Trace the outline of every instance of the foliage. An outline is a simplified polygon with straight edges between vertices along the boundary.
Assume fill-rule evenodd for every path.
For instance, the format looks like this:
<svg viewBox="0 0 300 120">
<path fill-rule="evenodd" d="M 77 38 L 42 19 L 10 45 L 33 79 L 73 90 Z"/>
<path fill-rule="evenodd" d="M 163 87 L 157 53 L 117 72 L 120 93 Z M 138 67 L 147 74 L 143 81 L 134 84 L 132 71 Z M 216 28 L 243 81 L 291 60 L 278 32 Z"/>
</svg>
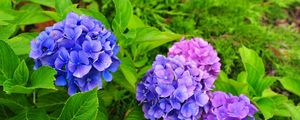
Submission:
<svg viewBox="0 0 300 120">
<path fill-rule="evenodd" d="M 151 1 L 145 0 L 42 0 L 0 0 L 0 89 L 0 119 L 104 119 L 125 119 L 132 120 L 144 118 L 141 108 L 135 99 L 135 88 L 137 84 L 151 66 L 152 62 L 157 54 L 166 54 L 171 43 L 183 37 L 199 36 L 206 39 L 216 48 L 222 63 L 222 70 L 215 84 L 215 90 L 221 90 L 236 95 L 243 94 L 247 95 L 260 111 L 255 117 L 259 119 L 274 119 L 278 118 L 299 120 L 300 104 L 300 59 L 299 32 L 297 26 L 297 16 L 295 12 L 295 7 L 300 5 L 300 0 L 166 0 Z M 112 83 L 103 83 L 103 90 L 98 91 L 94 90 L 83 93 L 78 93 L 69 97 L 65 88 L 55 87 L 53 83 L 56 71 L 49 67 L 42 67 L 37 70 L 33 70 L 33 60 L 27 57 L 30 50 L 30 40 L 36 37 L 40 31 L 56 22 L 61 21 L 69 11 L 90 16 L 100 21 L 116 35 L 120 50 L 118 56 L 122 63 L 119 70 L 115 73 Z M 291 21 L 282 25 L 277 22 L 281 20 Z"/>
</svg>

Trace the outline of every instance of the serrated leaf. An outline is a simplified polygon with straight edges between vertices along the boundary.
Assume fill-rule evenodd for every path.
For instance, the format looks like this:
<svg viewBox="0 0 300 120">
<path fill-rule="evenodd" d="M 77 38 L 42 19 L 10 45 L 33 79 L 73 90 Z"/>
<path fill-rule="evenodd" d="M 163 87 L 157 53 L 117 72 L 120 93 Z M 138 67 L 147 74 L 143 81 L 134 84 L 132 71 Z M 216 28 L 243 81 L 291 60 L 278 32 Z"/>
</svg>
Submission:
<svg viewBox="0 0 300 120">
<path fill-rule="evenodd" d="M 41 109 L 25 109 L 25 110 L 21 112 L 15 116 L 7 120 L 49 120 L 49 118 L 45 111 Z"/>
<path fill-rule="evenodd" d="M 112 27 L 114 31 L 119 33 L 123 33 L 127 26 L 130 20 L 133 13 L 133 12 L 132 8 L 133 9 L 131 5 L 130 0 L 113 0 L 113 1 L 115 5 L 116 10 L 116 14 L 112 22 Z"/>
<path fill-rule="evenodd" d="M 36 33 L 23 33 L 19 34 L 19 35 L 12 38 L 6 41 L 17 55 L 29 54 L 30 50 L 30 41 L 35 38 L 38 34 Z"/>
<path fill-rule="evenodd" d="M 97 93 L 97 89 L 93 89 L 93 90 L 86 92 L 82 93 L 78 93 L 73 95 L 68 99 L 58 120 L 92 120 L 96 119 L 98 108 L 98 102 Z"/>
<path fill-rule="evenodd" d="M 14 72 L 17 67 L 19 63 L 19 59 L 18 58 L 13 51 L 9 46 L 8 44 L 1 40 L 0 41 L 0 85 L 2 85 L 5 80 L 12 79 L 14 74 Z"/>
<path fill-rule="evenodd" d="M 22 87 L 23 85 L 24 87 L 27 83 L 29 75 L 29 71 L 26 64 L 24 60 L 18 65 L 18 66 L 15 71 L 12 79 L 10 79 L 6 80 L 3 84 L 4 91 L 8 92 L 6 93 L 11 93 L 11 90 L 14 89 L 20 89 L 22 90 L 17 90 L 22 92 L 25 91 L 27 90 L 23 90 Z M 17 88 L 13 88 L 14 86 L 18 86 Z M 19 88 L 20 86 L 21 88 Z"/>
<path fill-rule="evenodd" d="M 55 8 L 57 13 L 62 14 L 63 14 L 66 9 L 70 6 L 72 5 L 72 1 L 70 0 L 55 0 Z"/>
<path fill-rule="evenodd" d="M 32 73 L 31 78 L 31 88 L 40 88 L 51 89 L 55 89 L 54 82 L 55 78 L 56 79 L 54 75 L 56 74 L 56 71 L 52 68 L 48 66 L 44 66 L 42 67 L 41 67 L 37 70 Z"/>
<path fill-rule="evenodd" d="M 59 108 L 61 108 L 62 110 L 64 103 L 65 105 L 65 103 L 69 96 L 68 97 L 67 93 L 63 93 L 60 91 L 56 91 L 58 92 L 54 92 L 47 94 L 42 95 L 37 97 L 36 107 L 44 109 L 48 111 L 53 111 Z"/>
<path fill-rule="evenodd" d="M 135 88 L 137 80 L 137 74 L 136 69 L 132 66 L 134 66 L 132 60 L 130 58 L 126 57 L 122 58 L 120 58 L 122 62 L 122 65 L 121 63 L 120 68 L 123 73 L 123 74 L 132 87 Z"/>
</svg>

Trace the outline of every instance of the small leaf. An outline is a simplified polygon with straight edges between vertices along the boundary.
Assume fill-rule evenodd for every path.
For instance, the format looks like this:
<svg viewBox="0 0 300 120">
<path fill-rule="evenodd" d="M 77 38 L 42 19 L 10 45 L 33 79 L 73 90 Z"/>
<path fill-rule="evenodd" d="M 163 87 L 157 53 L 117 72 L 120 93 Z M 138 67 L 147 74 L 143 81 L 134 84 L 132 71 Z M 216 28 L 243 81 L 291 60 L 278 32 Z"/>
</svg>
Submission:
<svg viewBox="0 0 300 120">
<path fill-rule="evenodd" d="M 45 111 L 41 109 L 26 109 L 15 116 L 7 120 L 49 120 L 49 118 Z"/>
<path fill-rule="evenodd" d="M 80 120 L 92 120 L 96 119 L 98 107 L 97 89 L 93 89 L 93 90 L 86 92 L 82 93 L 78 93 L 73 95 L 68 99 L 58 120 Z"/>
<path fill-rule="evenodd" d="M 123 74 L 132 87 L 135 88 L 137 80 L 137 74 L 136 69 L 132 66 L 134 66 L 132 60 L 130 58 L 126 57 L 122 58 L 120 58 L 122 62 L 122 65 L 121 63 L 120 68 L 123 73 Z"/>
<path fill-rule="evenodd" d="M 54 83 L 56 71 L 52 68 L 48 66 L 44 66 L 42 67 L 41 67 L 37 70 L 32 73 L 31 78 L 31 88 L 40 88 L 51 89 L 55 89 Z"/>
<path fill-rule="evenodd" d="M 115 5 L 116 11 L 116 15 L 112 22 L 112 27 L 114 31 L 119 33 L 123 33 L 127 26 L 130 20 L 133 13 L 133 12 L 132 8 L 133 9 L 131 5 L 130 0 L 113 0 L 113 1 Z"/>
<path fill-rule="evenodd" d="M 62 14 L 63 14 L 66 9 L 70 6 L 72 5 L 72 1 L 70 0 L 55 0 L 55 8 L 57 12 L 57 13 Z"/>
<path fill-rule="evenodd" d="M 9 46 L 8 44 L 1 40 L 0 41 L 0 85 L 2 85 L 5 80 L 12 79 L 14 74 L 15 70 L 17 67 L 19 63 L 19 59 L 18 58 L 13 51 Z"/>
<path fill-rule="evenodd" d="M 36 33 L 22 33 L 17 36 L 12 38 L 7 41 L 6 41 L 14 51 L 17 55 L 19 55 L 28 54 L 30 51 L 30 41 L 35 38 L 38 34 Z"/>
</svg>

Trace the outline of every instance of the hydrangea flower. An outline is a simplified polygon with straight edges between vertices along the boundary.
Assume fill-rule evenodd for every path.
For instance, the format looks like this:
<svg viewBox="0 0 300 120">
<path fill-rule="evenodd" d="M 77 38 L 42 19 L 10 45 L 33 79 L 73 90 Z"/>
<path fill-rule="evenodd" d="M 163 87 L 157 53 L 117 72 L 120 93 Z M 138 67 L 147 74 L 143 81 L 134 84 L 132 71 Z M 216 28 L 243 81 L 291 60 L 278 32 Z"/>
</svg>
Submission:
<svg viewBox="0 0 300 120">
<path fill-rule="evenodd" d="M 203 112 L 207 112 L 208 108 L 207 106 L 209 99 L 206 91 L 203 86 L 206 84 L 204 78 L 205 80 L 204 72 L 198 69 L 195 63 L 187 61 L 181 56 L 167 57 L 167 58 L 161 55 L 157 55 L 152 67 L 138 84 L 136 92 L 136 99 L 144 106 L 142 107 L 144 114 L 145 118 L 150 119 L 159 119 L 161 118 L 169 120 L 178 119 L 199 119 L 203 113 Z"/>
<path fill-rule="evenodd" d="M 253 115 L 258 111 L 256 107 L 252 104 L 250 102 L 249 98 L 246 96 L 242 94 L 239 96 L 234 96 L 230 94 L 226 94 L 226 93 L 220 91 L 216 91 L 216 92 L 211 93 L 209 102 L 210 100 L 211 107 L 208 113 L 209 114 L 204 115 L 204 120 L 243 120 L 254 119 L 254 117 Z"/>
<path fill-rule="evenodd" d="M 57 72 L 55 84 L 58 86 L 68 86 L 68 93 L 71 95 L 79 91 L 83 92 L 88 91 L 96 87 L 101 90 L 102 86 L 102 78 L 108 82 L 112 80 L 112 76 L 109 72 L 115 72 L 118 68 L 120 62 L 116 55 L 119 51 L 119 47 L 116 43 L 116 38 L 113 33 L 106 29 L 103 24 L 99 21 L 90 17 L 82 15 L 80 16 L 72 12 L 67 15 L 66 19 L 60 22 L 56 23 L 52 26 L 46 28 L 45 31 L 41 32 L 38 37 L 31 41 L 31 50 L 29 56 L 35 60 L 35 69 L 41 66 L 50 66 L 56 69 Z"/>
<path fill-rule="evenodd" d="M 203 86 L 207 89 L 211 89 L 213 88 L 213 84 L 219 74 L 221 65 L 219 57 L 218 58 L 217 53 L 211 45 L 207 42 L 200 38 L 193 38 L 190 40 L 185 40 L 183 37 L 180 41 L 176 43 L 169 49 L 168 56 L 174 56 L 178 55 L 182 56 L 188 61 L 194 61 L 198 68 L 204 72 L 204 76 L 208 79 L 205 79 L 205 86 Z"/>
</svg>

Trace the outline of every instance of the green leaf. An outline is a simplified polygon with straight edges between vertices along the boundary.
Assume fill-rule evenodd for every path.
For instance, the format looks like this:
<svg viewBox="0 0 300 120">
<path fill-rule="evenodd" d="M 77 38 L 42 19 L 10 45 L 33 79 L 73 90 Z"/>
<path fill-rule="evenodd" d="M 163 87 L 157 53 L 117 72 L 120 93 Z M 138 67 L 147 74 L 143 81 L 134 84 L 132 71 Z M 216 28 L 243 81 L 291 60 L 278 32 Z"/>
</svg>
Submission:
<svg viewBox="0 0 300 120">
<path fill-rule="evenodd" d="M 289 104 L 285 103 L 285 104 L 287 108 L 290 112 L 291 116 L 293 120 L 300 120 L 300 115 L 299 112 L 300 114 L 300 109 L 299 109 L 295 106 L 293 104 Z"/>
<path fill-rule="evenodd" d="M 9 79 L 5 81 L 3 85 L 4 89 L 7 93 L 11 93 L 12 87 L 17 86 L 15 85 L 21 86 L 25 86 L 27 83 L 29 75 L 29 71 L 26 64 L 24 60 L 18 65 L 18 66 L 15 71 L 13 77 L 13 79 Z M 17 88 L 12 88 L 15 89 Z"/>
<path fill-rule="evenodd" d="M 56 12 L 62 15 L 67 8 L 72 5 L 72 1 L 70 0 L 55 0 L 55 6 Z"/>
<path fill-rule="evenodd" d="M 98 96 L 99 106 L 98 107 L 98 111 L 97 115 L 96 120 L 108 120 L 108 117 L 105 106 L 103 99 L 101 99 L 101 96 Z"/>
<path fill-rule="evenodd" d="M 39 4 L 53 8 L 55 8 L 55 0 L 28 0 L 31 2 Z"/>
<path fill-rule="evenodd" d="M 9 46 L 8 44 L 1 40 L 0 41 L 0 85 L 2 85 L 5 80 L 12 79 L 14 74 L 15 70 L 17 67 L 19 63 L 19 59 L 18 58 L 13 51 Z"/>
<path fill-rule="evenodd" d="M 299 96 L 300 96 L 300 81 L 299 77 L 293 77 L 292 76 L 288 77 L 280 78 L 279 80 L 283 86 L 284 88 L 293 93 Z"/>
<path fill-rule="evenodd" d="M 263 96 L 254 99 L 257 106 L 259 110 L 263 114 L 265 119 L 269 119 L 273 117 L 273 116 L 277 116 L 290 117 L 291 115 L 285 104 L 294 104 L 290 101 L 289 101 L 287 97 L 276 93 L 270 90 L 266 90 L 263 94 Z"/>
<path fill-rule="evenodd" d="M 12 38 L 7 41 L 6 41 L 17 55 L 29 54 L 30 50 L 30 41 L 35 38 L 38 34 L 36 33 L 22 33 L 17 36 Z"/>
<path fill-rule="evenodd" d="M 138 16 L 134 15 L 133 15 L 130 20 L 128 25 L 128 29 L 131 29 L 129 30 L 133 29 L 146 27 L 146 26 L 143 22 Z"/>
<path fill-rule="evenodd" d="M 8 39 L 12 34 L 14 34 L 17 29 L 17 26 L 14 24 L 10 24 L 8 25 L 4 25 L 6 26 L 2 25 L 0 27 L 0 40 L 4 40 L 4 41 Z"/>
<path fill-rule="evenodd" d="M 276 79 L 268 77 L 263 79 L 263 78 L 265 74 L 265 70 L 263 62 L 256 52 L 243 46 L 243 47 L 239 49 L 239 52 L 241 56 L 242 60 L 248 76 L 247 75 L 247 80 L 248 82 L 255 91 L 255 93 L 256 95 L 261 96 L 263 91 L 271 85 Z"/>
<path fill-rule="evenodd" d="M 49 118 L 45 111 L 41 109 L 25 109 L 25 110 L 21 112 L 15 116 L 7 120 L 49 120 Z"/>
<path fill-rule="evenodd" d="M 9 108 L 12 111 L 16 113 L 18 113 L 29 107 L 27 106 L 30 106 L 29 102 L 26 97 L 25 95 L 21 94 L 5 94 L 5 93 L 1 91 L 0 94 L 0 104 L 5 106 Z"/>
<path fill-rule="evenodd" d="M 16 17 L 19 19 L 15 19 L 14 23 L 17 24 L 22 25 L 26 25 L 40 23 L 45 22 L 51 20 L 48 16 L 43 13 L 43 9 L 39 5 L 35 4 L 27 4 L 23 6 L 22 6 L 19 11 L 15 11 Z"/>
<path fill-rule="evenodd" d="M 138 28 L 137 30 L 138 32 L 135 39 L 135 43 L 136 43 L 139 45 L 137 49 L 138 53 L 140 52 L 145 53 L 155 48 L 165 44 L 167 43 L 176 40 L 178 40 L 183 36 L 169 32 L 162 32 L 155 28 L 151 27 L 146 27 L 144 28 Z"/>
<path fill-rule="evenodd" d="M 112 27 L 114 31 L 119 33 L 123 33 L 127 26 L 130 20 L 133 13 L 132 6 L 130 2 L 130 0 L 113 0 L 113 1 L 115 5 L 116 11 L 116 15 L 112 22 Z"/>
<path fill-rule="evenodd" d="M 127 81 L 125 77 L 121 71 L 116 71 L 118 72 L 112 73 L 114 77 L 113 80 L 114 78 L 114 82 L 118 83 L 120 85 L 131 92 L 134 93 L 136 92 L 133 86 Z"/>
<path fill-rule="evenodd" d="M 131 108 L 128 112 L 127 110 L 127 113 L 125 117 L 125 120 L 144 120 L 144 115 L 142 111 L 141 107 L 136 107 L 132 109 Z"/>
<path fill-rule="evenodd" d="M 137 80 L 137 74 L 136 69 L 132 66 L 134 66 L 133 62 L 130 58 L 126 57 L 122 58 L 120 58 L 122 62 L 122 65 L 121 63 L 120 68 L 123 73 L 123 74 L 132 87 L 135 88 Z"/>
<path fill-rule="evenodd" d="M 1 8 L 0 9 L 10 9 L 12 8 L 12 1 L 10 0 L 0 0 L 0 2 Z"/>
<path fill-rule="evenodd" d="M 31 78 L 31 88 L 40 88 L 51 89 L 55 89 L 54 83 L 56 71 L 52 68 L 48 66 L 44 66 L 42 67 L 41 67 L 37 70 L 32 73 Z"/>
<path fill-rule="evenodd" d="M 233 94 L 234 95 L 239 95 L 243 93 L 244 94 L 248 95 L 249 91 L 249 87 L 248 84 L 241 82 L 233 80 L 228 78 L 225 72 L 221 71 L 218 78 L 215 82 L 216 83 L 214 83 L 216 87 L 215 90 L 218 90 Z"/>
<path fill-rule="evenodd" d="M 43 13 L 53 19 L 57 22 L 61 21 L 62 17 L 61 15 L 56 12 L 50 11 L 43 11 Z"/>
<path fill-rule="evenodd" d="M 4 21 L 7 21 L 14 20 L 15 17 L 14 16 L 10 14 L 5 11 L 1 11 L 0 9 L 0 25 L 6 25 L 10 24 Z"/>
<path fill-rule="evenodd" d="M 44 94 L 39 96 L 38 94 L 37 99 L 36 105 L 39 109 L 40 108 L 44 109 L 48 111 L 53 111 L 59 108 L 63 108 L 64 105 L 69 96 L 68 96 L 66 92 L 58 91 L 54 91 L 56 92 L 52 92 L 47 94 Z M 39 92 L 40 94 L 40 91 Z"/>
<path fill-rule="evenodd" d="M 98 107 L 97 89 L 93 89 L 93 90 L 86 92 L 82 93 L 78 93 L 73 95 L 68 99 L 58 120 L 80 120 L 92 120 L 96 119 Z"/>
</svg>

